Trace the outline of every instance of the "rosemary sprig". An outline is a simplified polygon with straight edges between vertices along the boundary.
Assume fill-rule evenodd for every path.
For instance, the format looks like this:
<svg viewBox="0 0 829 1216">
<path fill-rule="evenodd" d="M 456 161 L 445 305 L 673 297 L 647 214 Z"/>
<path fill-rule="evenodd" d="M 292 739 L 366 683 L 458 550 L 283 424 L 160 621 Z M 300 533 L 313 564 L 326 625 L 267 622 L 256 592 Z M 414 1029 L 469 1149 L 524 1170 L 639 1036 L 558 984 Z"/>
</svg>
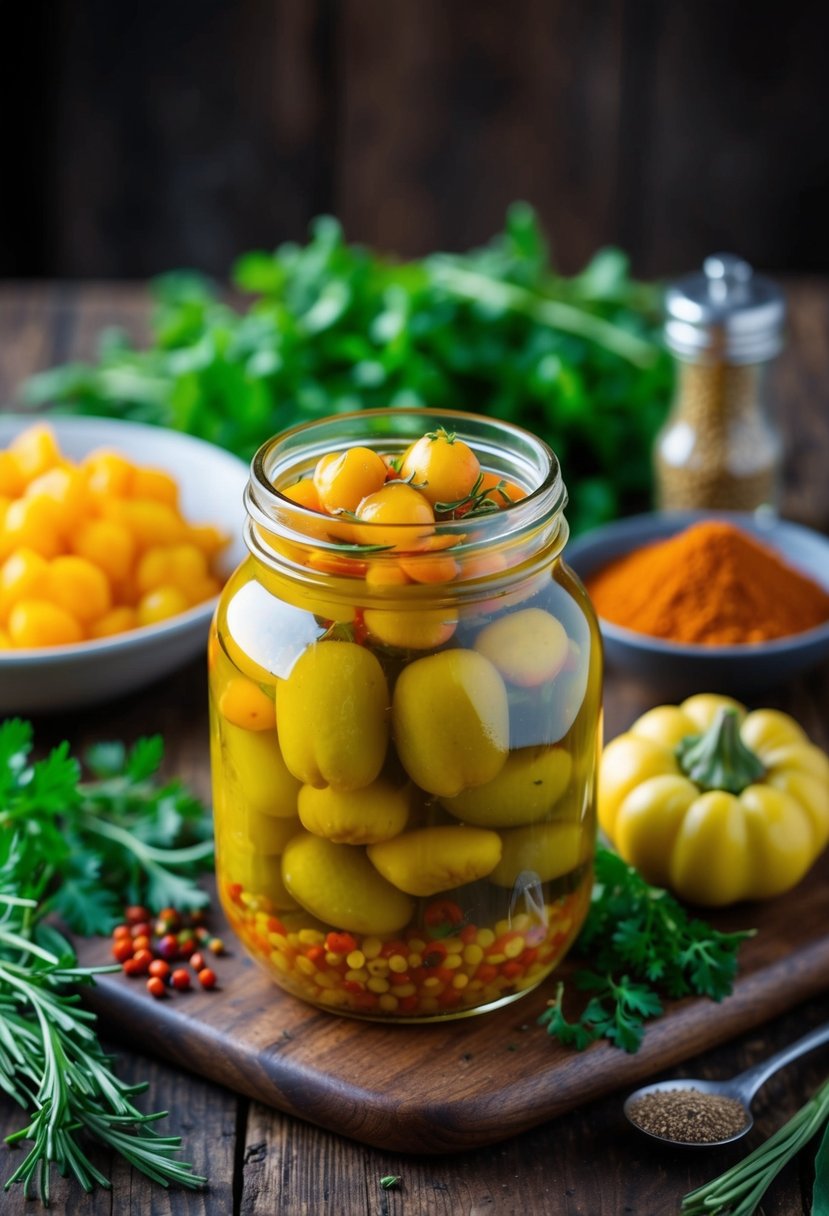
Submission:
<svg viewBox="0 0 829 1216">
<path fill-rule="evenodd" d="M 135 1167 L 163 1186 L 173 1183 L 192 1188 L 201 1187 L 207 1180 L 193 1173 L 192 1166 L 174 1157 L 181 1144 L 179 1137 L 158 1135 L 152 1125 L 167 1113 L 142 1113 L 131 1101 L 146 1085 L 128 1085 L 117 1077 L 96 1036 L 94 1014 L 80 1006 L 74 987 L 94 982 L 94 976 L 118 967 L 80 968 L 69 942 L 56 930 L 41 923 L 42 908 L 36 901 L 0 891 L 0 1087 L 31 1114 L 27 1125 L 6 1138 L 9 1145 L 31 1140 L 32 1146 L 5 1184 L 5 1190 L 20 1182 L 27 1198 L 36 1192 L 48 1206 L 52 1165 L 63 1175 L 72 1174 L 86 1191 L 111 1185 L 87 1156 L 83 1139 L 91 1137 L 120 1154 Z"/>
<path fill-rule="evenodd" d="M 680 1210 L 686 1216 L 752 1216 L 772 1181 L 791 1158 L 803 1148 L 829 1119 L 829 1081 L 827 1081 L 793 1117 L 743 1160 L 716 1178 L 684 1196 Z"/>
</svg>

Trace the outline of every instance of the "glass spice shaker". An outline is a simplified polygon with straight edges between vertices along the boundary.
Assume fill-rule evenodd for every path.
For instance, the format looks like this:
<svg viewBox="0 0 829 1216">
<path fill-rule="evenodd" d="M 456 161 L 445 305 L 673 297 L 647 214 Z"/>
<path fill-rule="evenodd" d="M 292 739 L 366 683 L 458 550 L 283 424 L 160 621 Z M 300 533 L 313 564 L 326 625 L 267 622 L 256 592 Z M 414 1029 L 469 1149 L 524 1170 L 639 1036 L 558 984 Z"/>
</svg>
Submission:
<svg viewBox="0 0 829 1216">
<path fill-rule="evenodd" d="M 754 274 L 750 264 L 729 253 L 706 257 L 702 271 L 684 277 L 667 290 L 664 340 L 678 362 L 676 392 L 670 413 L 654 444 L 654 458 L 657 507 L 663 510 L 702 509 L 747 510 L 777 505 L 783 452 L 782 439 L 768 410 L 765 391 L 766 367 L 782 346 L 785 303 L 780 289 L 766 277 Z"/>
</svg>

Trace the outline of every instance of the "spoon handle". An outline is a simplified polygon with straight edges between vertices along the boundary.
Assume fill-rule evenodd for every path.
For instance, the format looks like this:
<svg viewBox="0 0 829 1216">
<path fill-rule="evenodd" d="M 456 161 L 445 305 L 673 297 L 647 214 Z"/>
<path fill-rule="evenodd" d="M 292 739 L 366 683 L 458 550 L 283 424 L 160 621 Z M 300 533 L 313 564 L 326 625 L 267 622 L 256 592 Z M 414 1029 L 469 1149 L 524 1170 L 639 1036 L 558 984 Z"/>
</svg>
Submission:
<svg viewBox="0 0 829 1216">
<path fill-rule="evenodd" d="M 763 1061 L 739 1074 L 733 1080 L 733 1086 L 739 1093 L 742 1101 L 747 1107 L 759 1089 L 772 1074 L 802 1055 L 829 1040 L 829 1023 L 825 1023 Z"/>
</svg>

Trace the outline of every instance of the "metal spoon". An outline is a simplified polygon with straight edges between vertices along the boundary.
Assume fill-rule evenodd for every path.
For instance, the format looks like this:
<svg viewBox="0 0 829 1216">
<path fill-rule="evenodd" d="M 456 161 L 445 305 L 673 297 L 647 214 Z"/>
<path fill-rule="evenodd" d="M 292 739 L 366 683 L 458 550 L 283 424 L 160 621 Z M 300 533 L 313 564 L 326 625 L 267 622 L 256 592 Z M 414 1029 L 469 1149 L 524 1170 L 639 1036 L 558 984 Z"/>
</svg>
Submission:
<svg viewBox="0 0 829 1216">
<path fill-rule="evenodd" d="M 637 1130 L 654 1139 L 674 1145 L 693 1147 L 709 1147 L 731 1143 L 745 1136 L 753 1128 L 754 1121 L 750 1107 L 755 1094 L 771 1075 L 797 1058 L 829 1040 L 829 1022 L 813 1030 L 789 1046 L 775 1053 L 763 1061 L 726 1081 L 697 1080 L 685 1078 L 655 1083 L 638 1089 L 629 1095 L 624 1104 L 624 1114 Z M 745 1114 L 745 1125 L 733 1135 L 717 1140 L 693 1141 L 679 1140 L 647 1130 L 631 1117 L 631 1106 L 650 1093 L 691 1089 L 706 1094 L 712 1094 L 735 1099 L 743 1106 Z"/>
</svg>

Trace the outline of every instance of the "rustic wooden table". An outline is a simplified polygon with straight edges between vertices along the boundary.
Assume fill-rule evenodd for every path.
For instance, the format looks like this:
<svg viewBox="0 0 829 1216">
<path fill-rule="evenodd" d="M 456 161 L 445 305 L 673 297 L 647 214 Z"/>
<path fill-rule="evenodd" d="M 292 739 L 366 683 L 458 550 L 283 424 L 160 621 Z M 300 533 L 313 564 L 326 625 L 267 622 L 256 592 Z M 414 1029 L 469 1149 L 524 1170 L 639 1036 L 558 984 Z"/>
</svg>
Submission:
<svg viewBox="0 0 829 1216">
<path fill-rule="evenodd" d="M 56 1179 L 51 1210 L 61 1213 L 169 1213 L 173 1216 L 266 1216 L 335 1213 L 345 1216 L 461 1214 L 465 1216 L 660 1216 L 677 1211 L 681 1195 L 734 1162 L 794 1112 L 829 1073 L 827 1048 L 816 1052 L 769 1081 L 756 1102 L 757 1127 L 743 1147 L 711 1153 L 659 1149 L 629 1131 L 622 1117 L 621 1092 L 495 1146 L 448 1157 L 409 1156 L 372 1149 L 284 1115 L 119 1045 L 119 1067 L 125 1077 L 149 1082 L 148 1104 L 171 1112 L 164 1126 L 184 1136 L 186 1156 L 211 1182 L 204 1193 L 164 1192 L 118 1162 L 97 1159 L 115 1189 L 86 1197 L 75 1184 Z M 774 389 L 789 444 L 785 515 L 829 531 L 829 282 L 799 281 L 790 285 L 791 323 L 789 346 L 774 372 Z M 0 402 L 10 407 L 19 384 L 28 373 L 67 359 L 90 356 L 100 328 L 118 323 L 139 337 L 145 328 L 147 297 L 141 287 L 113 285 L 20 284 L 0 286 Z M 167 765 L 207 799 L 209 791 L 205 678 L 199 662 L 141 693 L 81 714 L 44 717 L 34 723 L 41 747 L 67 737 L 77 749 L 98 738 L 132 738 L 159 730 L 167 741 Z M 743 1037 L 686 1063 L 672 1075 L 725 1076 L 742 1069 L 829 1017 L 829 974 L 826 994 Z M 770 691 L 763 700 L 795 714 L 819 744 L 829 748 L 829 663 L 800 681 Z M 813 1153 L 806 1152 L 780 1175 L 764 1203 L 765 1216 L 799 1216 L 810 1211 Z M 606 684 L 606 736 L 612 737 L 651 703 L 645 690 L 627 684 L 610 672 Z M 0 1137 L 21 1126 L 21 1111 L 0 1094 Z M 10 1216 L 34 1210 L 17 1190 L 2 1197 L 2 1211 Z M 11 1174 L 18 1153 L 0 1151 L 0 1182 Z M 382 1191 L 378 1180 L 389 1173 L 402 1176 L 398 1190 Z"/>
</svg>

